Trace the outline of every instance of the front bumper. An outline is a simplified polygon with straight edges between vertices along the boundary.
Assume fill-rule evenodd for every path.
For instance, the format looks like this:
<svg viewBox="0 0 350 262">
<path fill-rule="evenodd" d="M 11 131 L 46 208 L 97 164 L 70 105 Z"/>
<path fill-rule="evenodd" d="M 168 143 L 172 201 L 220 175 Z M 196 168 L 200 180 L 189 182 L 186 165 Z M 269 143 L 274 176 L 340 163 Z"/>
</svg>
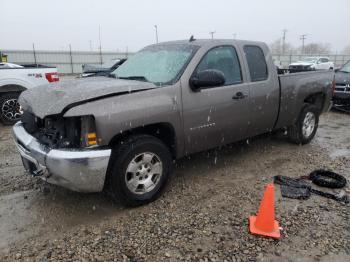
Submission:
<svg viewBox="0 0 350 262">
<path fill-rule="evenodd" d="M 79 149 L 52 149 L 40 143 L 37 139 L 26 132 L 21 122 L 17 122 L 13 128 L 13 133 L 16 145 L 21 155 L 25 169 L 35 176 L 39 176 L 49 183 L 61 186 L 79 192 L 99 192 L 103 190 L 106 174 L 108 164 L 111 153 L 111 149 L 102 149 L 104 150 L 94 149 L 85 150 Z"/>
</svg>

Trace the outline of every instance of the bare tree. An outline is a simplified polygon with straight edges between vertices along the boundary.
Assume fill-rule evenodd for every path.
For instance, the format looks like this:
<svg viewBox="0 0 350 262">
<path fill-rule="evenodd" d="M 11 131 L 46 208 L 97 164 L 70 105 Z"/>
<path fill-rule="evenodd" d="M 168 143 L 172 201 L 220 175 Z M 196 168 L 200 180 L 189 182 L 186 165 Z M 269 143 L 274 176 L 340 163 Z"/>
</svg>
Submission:
<svg viewBox="0 0 350 262">
<path fill-rule="evenodd" d="M 307 54 L 329 54 L 331 51 L 331 45 L 328 43 L 310 43 L 304 46 L 304 53 Z M 299 49 L 301 49 L 300 47 Z"/>
<path fill-rule="evenodd" d="M 349 55 L 350 55 L 350 45 L 348 45 L 342 50 L 342 54 Z"/>
<path fill-rule="evenodd" d="M 271 50 L 272 54 L 278 55 L 282 55 L 283 47 L 282 41 L 281 39 L 277 39 L 269 45 Z M 294 49 L 292 45 L 288 43 L 285 43 L 284 46 L 284 54 L 292 54 L 294 51 Z"/>
</svg>

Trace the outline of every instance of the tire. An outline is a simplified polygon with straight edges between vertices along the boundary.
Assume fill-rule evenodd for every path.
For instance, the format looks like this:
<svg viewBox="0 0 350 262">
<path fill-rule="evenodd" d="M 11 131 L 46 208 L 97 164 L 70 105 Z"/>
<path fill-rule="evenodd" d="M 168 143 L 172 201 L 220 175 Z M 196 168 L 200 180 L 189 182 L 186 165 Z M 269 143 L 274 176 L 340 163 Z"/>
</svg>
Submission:
<svg viewBox="0 0 350 262">
<path fill-rule="evenodd" d="M 129 138 L 118 145 L 113 149 L 110 161 L 107 182 L 107 188 L 113 200 L 120 201 L 122 205 L 129 206 L 140 206 L 151 202 L 157 199 L 163 191 L 173 171 L 173 166 L 172 157 L 167 146 L 162 143 L 159 139 L 148 135 L 138 135 Z"/>
<path fill-rule="evenodd" d="M 0 121 L 5 125 L 12 125 L 18 121 L 19 121 L 22 114 L 18 101 L 19 93 L 8 93 L 0 96 Z"/>
<path fill-rule="evenodd" d="M 301 112 L 299 117 L 296 123 L 288 128 L 287 130 L 288 136 L 290 141 L 297 144 L 308 144 L 314 137 L 317 131 L 319 119 L 319 110 L 316 106 L 312 105 L 306 105 Z M 309 119 L 309 128 L 305 127 L 306 123 Z"/>
<path fill-rule="evenodd" d="M 316 170 L 312 172 L 311 171 L 310 176 L 309 176 L 313 183 L 317 185 L 322 187 L 333 188 L 333 189 L 338 188 L 342 188 L 346 185 L 346 181 L 345 177 L 333 172 L 325 170 Z"/>
</svg>

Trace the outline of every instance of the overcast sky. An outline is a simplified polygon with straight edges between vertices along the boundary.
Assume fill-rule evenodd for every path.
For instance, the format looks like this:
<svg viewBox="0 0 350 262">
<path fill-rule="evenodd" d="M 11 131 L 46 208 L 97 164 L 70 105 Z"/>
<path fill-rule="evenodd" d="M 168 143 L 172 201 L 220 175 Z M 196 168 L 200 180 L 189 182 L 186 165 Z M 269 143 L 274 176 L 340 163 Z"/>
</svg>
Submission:
<svg viewBox="0 0 350 262">
<path fill-rule="evenodd" d="M 307 34 L 306 44 L 312 42 L 330 43 L 334 51 L 340 52 L 345 46 L 350 44 L 349 20 L 350 16 L 350 0 L 242 0 L 203 0 L 199 1 L 183 0 L 93 0 L 61 0 L 57 1 L 49 0 L 0 0 L 0 49 L 31 49 L 34 42 L 37 49 L 56 50 L 68 49 L 69 42 L 74 50 L 90 50 L 90 43 L 95 51 L 98 47 L 98 29 L 101 24 L 102 50 L 123 51 L 128 47 L 128 51 L 136 51 L 144 46 L 155 42 L 155 31 L 154 24 L 158 25 L 159 41 L 186 39 L 192 34 L 197 38 L 210 38 L 209 31 L 216 31 L 214 38 L 233 38 L 235 33 L 238 39 L 259 40 L 269 43 L 281 37 L 283 28 L 287 29 L 287 42 L 297 46 L 302 43 L 299 39 L 301 34 Z"/>
</svg>

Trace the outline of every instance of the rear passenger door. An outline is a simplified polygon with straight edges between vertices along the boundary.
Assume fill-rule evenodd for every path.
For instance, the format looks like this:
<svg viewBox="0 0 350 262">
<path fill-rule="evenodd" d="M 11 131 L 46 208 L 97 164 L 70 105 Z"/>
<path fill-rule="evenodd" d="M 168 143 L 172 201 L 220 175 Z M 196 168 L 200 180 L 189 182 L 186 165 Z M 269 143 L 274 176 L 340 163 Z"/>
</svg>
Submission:
<svg viewBox="0 0 350 262">
<path fill-rule="evenodd" d="M 252 136 L 270 131 L 273 127 L 278 116 L 279 106 L 279 96 L 280 92 L 279 87 L 279 82 L 276 69 L 272 61 L 267 47 L 254 45 L 244 45 L 243 49 L 247 64 L 249 74 L 250 82 L 249 88 L 250 92 L 250 99 L 249 104 L 251 117 L 251 121 L 248 132 L 250 137 Z"/>
<path fill-rule="evenodd" d="M 199 62 L 195 67 L 194 71 L 189 74 L 184 81 L 185 85 L 183 88 L 182 100 L 183 98 L 183 113 L 184 129 L 186 153 L 192 153 L 225 144 L 245 137 L 249 121 L 249 93 L 248 84 L 243 82 L 242 69 L 238 55 L 234 46 L 227 45 L 210 48 L 201 58 Z M 224 86 L 204 88 L 197 92 L 192 91 L 189 85 L 189 79 L 191 75 L 195 75 L 199 72 L 208 69 L 215 69 L 221 71 L 224 75 L 226 80 Z"/>
</svg>

